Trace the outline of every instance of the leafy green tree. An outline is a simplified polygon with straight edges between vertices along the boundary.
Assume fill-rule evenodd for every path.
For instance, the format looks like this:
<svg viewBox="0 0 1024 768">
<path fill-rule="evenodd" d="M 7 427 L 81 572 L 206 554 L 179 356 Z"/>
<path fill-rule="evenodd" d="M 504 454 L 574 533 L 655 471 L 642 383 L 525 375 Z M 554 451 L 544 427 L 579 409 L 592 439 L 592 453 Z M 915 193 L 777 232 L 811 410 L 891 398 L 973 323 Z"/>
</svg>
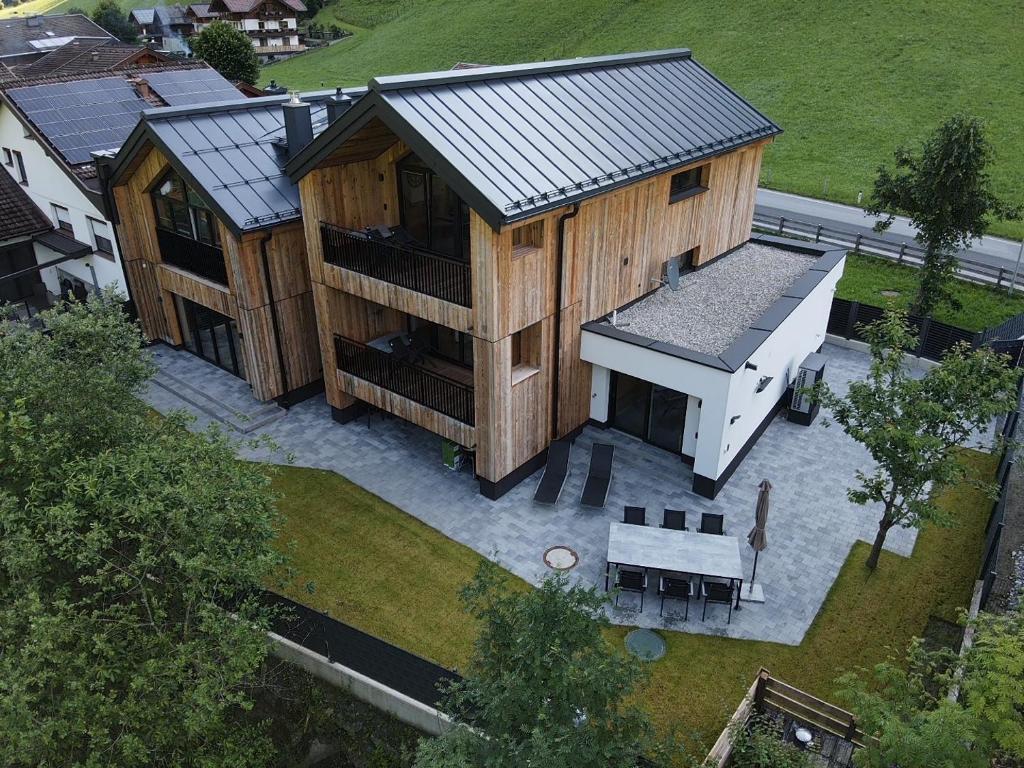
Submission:
<svg viewBox="0 0 1024 768">
<path fill-rule="evenodd" d="M 965 703 L 976 715 L 999 749 L 1019 759 L 1024 759 L 1024 618 L 1019 611 L 999 615 L 982 613 L 975 623 L 974 642 L 965 659 L 963 680 L 961 686 Z"/>
<path fill-rule="evenodd" d="M 636 766 L 639 755 L 657 756 L 660 752 L 651 723 L 643 712 L 627 701 L 646 677 L 638 661 L 615 651 L 601 633 L 608 623 L 602 609 L 607 597 L 590 587 L 568 586 L 564 575 L 550 577 L 536 590 L 511 589 L 493 565 L 485 564 L 461 595 L 468 612 L 482 625 L 466 677 L 445 692 L 443 710 L 460 725 L 437 739 L 420 741 L 415 768 L 522 768 L 606 768 L 610 766 Z"/>
<path fill-rule="evenodd" d="M 823 381 L 812 392 L 847 434 L 866 447 L 876 465 L 874 469 L 855 473 L 860 486 L 848 489 L 848 498 L 855 504 L 881 503 L 883 512 L 866 566 L 875 569 L 887 535 L 893 527 L 920 528 L 930 525 L 950 526 L 949 515 L 933 501 L 940 490 L 965 479 L 966 471 L 956 450 L 965 445 L 973 433 L 986 427 L 996 415 L 1008 412 L 1015 404 L 1016 372 L 1007 366 L 1005 358 L 986 348 L 971 350 L 964 344 L 956 346 L 939 365 L 918 378 L 911 375 L 903 361 L 903 350 L 914 349 L 916 340 L 908 328 L 905 312 L 891 308 L 882 319 L 866 328 L 872 362 L 866 380 L 850 382 L 846 395 L 838 395 Z"/>
<path fill-rule="evenodd" d="M 983 123 L 975 117 L 957 115 L 950 118 L 928 137 L 917 156 L 902 146 L 894 152 L 894 169 L 880 166 L 874 185 L 873 196 L 866 209 L 869 214 L 886 216 L 875 228 L 880 231 L 888 230 L 894 219 L 893 213 L 906 214 L 918 231 L 916 238 L 925 249 L 918 293 L 912 309 L 916 315 L 929 316 L 943 300 L 956 309 L 960 306 L 949 286 L 957 267 L 956 250 L 968 247 L 972 240 L 983 235 L 992 219 L 1017 219 L 1021 209 L 1010 205 L 995 196 L 987 169 L 993 159 L 993 148 L 986 138 Z"/>
<path fill-rule="evenodd" d="M 135 30 L 129 21 L 128 14 L 124 11 L 116 0 L 99 0 L 92 13 L 92 20 L 98 25 L 114 36 L 125 42 L 134 42 L 137 38 Z"/>
<path fill-rule="evenodd" d="M 264 766 L 274 753 L 264 725 L 248 717 L 256 671 L 266 661 L 265 612 L 244 597 L 279 571 L 281 559 L 272 546 L 277 517 L 266 474 L 255 465 L 239 462 L 227 438 L 212 434 L 192 435 L 178 418 L 156 419 L 137 398 L 152 370 L 138 329 L 123 316 L 117 296 L 109 294 L 42 314 L 45 331 L 7 324 L 0 327 L 0 734 L 0 764 L 7 766 Z"/>
<path fill-rule="evenodd" d="M 259 75 L 259 62 L 250 39 L 245 33 L 223 21 L 215 21 L 191 39 L 191 47 L 195 56 L 204 60 L 228 80 L 234 81 L 238 80 L 254 85 Z"/>
</svg>

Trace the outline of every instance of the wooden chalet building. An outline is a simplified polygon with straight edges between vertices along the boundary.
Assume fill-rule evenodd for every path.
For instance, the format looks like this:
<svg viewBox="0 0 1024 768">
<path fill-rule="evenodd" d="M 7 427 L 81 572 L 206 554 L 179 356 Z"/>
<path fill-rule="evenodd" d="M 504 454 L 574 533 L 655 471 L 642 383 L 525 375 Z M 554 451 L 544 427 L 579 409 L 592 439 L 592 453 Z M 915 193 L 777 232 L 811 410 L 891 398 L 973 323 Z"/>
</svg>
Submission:
<svg viewBox="0 0 1024 768">
<path fill-rule="evenodd" d="M 289 57 L 307 50 L 298 29 L 298 16 L 307 10 L 302 0 L 213 0 L 206 7 L 206 14 L 215 14 L 217 19 L 231 24 L 249 36 L 256 53 L 264 63 Z"/>
<path fill-rule="evenodd" d="M 841 258 L 783 243 L 749 243 L 762 152 L 780 129 L 695 61 L 687 50 L 666 51 L 373 79 L 366 95 L 336 113 L 329 125 L 288 163 L 287 172 L 299 186 L 328 400 L 338 421 L 346 421 L 369 403 L 442 436 L 471 452 L 483 494 L 496 498 L 539 467 L 551 440 L 576 434 L 588 421 L 617 427 L 673 451 L 693 467 L 694 491 L 713 497 L 785 399 L 801 360 L 821 345 Z M 746 283 L 741 269 L 787 267 L 780 287 L 740 301 L 743 310 L 722 318 L 721 349 L 660 334 L 659 329 L 716 327 L 713 308 L 688 313 L 683 291 L 667 302 L 669 275 L 681 270 L 684 283 L 718 262 L 732 264 L 732 282 Z M 615 324 L 616 315 L 646 301 L 642 336 Z M 811 276 L 793 299 L 790 283 L 805 272 Z M 308 132 L 297 132 L 288 145 L 303 146 Z"/>
<path fill-rule="evenodd" d="M 115 159 L 109 182 L 117 211 L 116 229 L 123 247 L 125 267 L 143 329 L 149 338 L 185 348 L 248 382 L 256 399 L 288 402 L 321 389 L 321 362 L 297 187 L 282 173 L 287 151 L 283 143 L 283 104 L 288 97 L 276 96 L 226 103 L 147 111 Z"/>
</svg>

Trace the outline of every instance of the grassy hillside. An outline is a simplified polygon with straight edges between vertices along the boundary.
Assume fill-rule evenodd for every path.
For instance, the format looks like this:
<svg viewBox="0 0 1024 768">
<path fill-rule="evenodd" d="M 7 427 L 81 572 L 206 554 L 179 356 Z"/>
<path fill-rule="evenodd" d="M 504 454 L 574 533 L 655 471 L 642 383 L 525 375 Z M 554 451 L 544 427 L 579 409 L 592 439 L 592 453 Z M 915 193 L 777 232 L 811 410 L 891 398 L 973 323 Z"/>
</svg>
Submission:
<svg viewBox="0 0 1024 768">
<path fill-rule="evenodd" d="M 689 47 L 700 60 L 786 129 L 766 157 L 761 183 L 773 188 L 849 202 L 870 189 L 875 169 L 900 142 L 914 144 L 945 116 L 960 109 L 986 118 L 999 155 L 993 176 L 1001 193 L 1024 204 L 1024 89 L 1024 56 L 1019 55 L 1024 26 L 1019 0 L 907 0 L 897 3 L 869 0 L 857 3 L 822 0 L 783 0 L 754 4 L 736 0 L 702 3 L 673 0 L 437 0 L 337 0 L 318 14 L 317 22 L 343 24 L 356 31 L 354 37 L 323 50 L 265 68 L 262 76 L 296 88 L 364 84 L 371 76 L 448 68 L 457 61 L 503 63 L 670 47 Z M 998 233 L 1024 236 L 1024 224 L 999 225 Z"/>
<path fill-rule="evenodd" d="M 7 5 L 0 9 L 0 19 L 16 17 L 23 17 L 40 14 L 60 14 L 67 13 L 72 7 L 91 13 L 100 0 L 28 0 L 18 5 Z M 170 4 L 161 0 L 119 0 L 119 4 L 127 12 L 136 8 L 146 8 Z"/>
</svg>

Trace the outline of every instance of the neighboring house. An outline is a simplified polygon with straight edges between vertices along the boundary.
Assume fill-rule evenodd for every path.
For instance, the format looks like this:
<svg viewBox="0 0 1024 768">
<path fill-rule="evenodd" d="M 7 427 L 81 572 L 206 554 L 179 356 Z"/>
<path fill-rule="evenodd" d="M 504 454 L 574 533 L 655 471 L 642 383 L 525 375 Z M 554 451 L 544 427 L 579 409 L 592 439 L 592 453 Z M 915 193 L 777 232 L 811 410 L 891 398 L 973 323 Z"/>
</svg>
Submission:
<svg viewBox="0 0 1024 768">
<path fill-rule="evenodd" d="M 114 36 L 82 14 L 34 16 L 24 18 L 11 18 L 0 20 L 0 63 L 12 67 L 28 63 L 74 40 L 115 40 Z"/>
<path fill-rule="evenodd" d="M 163 32 L 157 21 L 154 8 L 138 8 L 132 10 L 129 15 L 129 20 L 139 40 L 144 43 L 158 48 L 162 47 Z"/>
<path fill-rule="evenodd" d="M 244 103 L 147 111 L 117 157 L 109 179 L 118 214 L 117 227 L 126 255 L 126 268 L 145 335 L 187 349 L 247 381 L 257 399 L 291 401 L 322 388 L 321 361 L 298 190 L 283 172 L 288 150 L 283 141 L 287 97 L 276 96 L 248 100 Z M 318 117 L 326 113 L 322 96 L 315 107 Z M 310 131 L 309 104 L 301 105 Z"/>
<path fill-rule="evenodd" d="M 694 491 L 712 498 L 783 403 L 802 360 L 823 343 L 832 292 L 842 270 L 842 257 L 788 242 L 749 242 L 762 152 L 780 129 L 680 49 L 676 50 L 374 79 L 365 95 L 310 142 L 309 119 L 290 123 L 288 175 L 299 185 L 328 400 L 338 421 L 348 421 L 370 404 L 447 438 L 472 453 L 482 493 L 496 498 L 539 467 L 552 439 L 574 436 L 589 420 L 633 433 L 693 463 Z M 412 351 L 391 341 L 402 333 L 412 339 Z M 689 271 L 674 292 L 675 273 Z"/>
<path fill-rule="evenodd" d="M 188 56 L 192 53 L 187 39 L 195 32 L 192 19 L 188 17 L 185 7 L 177 5 L 169 5 L 146 9 L 133 9 L 129 15 L 129 20 L 141 42 L 172 54 Z"/>
<path fill-rule="evenodd" d="M 206 4 L 191 4 L 185 10 L 185 15 L 192 25 L 192 34 L 197 34 L 201 32 L 211 23 L 219 18 L 220 14 L 210 11 L 210 7 L 208 3 Z"/>
<path fill-rule="evenodd" d="M 54 264 L 89 254 L 89 249 L 76 241 L 61 230 L 56 230 L 49 217 L 39 209 L 20 184 L 9 173 L 0 173 L 0 304 L 11 305 L 16 316 L 25 320 L 51 305 L 50 299 L 36 267 L 39 262 Z M 85 295 L 85 286 L 67 277 L 65 286 L 70 292 L 81 297 Z"/>
<path fill-rule="evenodd" d="M 301 0 L 212 0 L 208 7 L 208 12 L 216 13 L 220 19 L 229 23 L 249 35 L 257 54 L 264 63 L 286 58 L 306 50 L 298 29 L 298 15 L 307 11 Z"/>
<path fill-rule="evenodd" d="M 78 255 L 55 266 L 45 266 L 55 260 L 36 249 L 40 278 L 50 294 L 59 294 L 70 284 L 92 290 L 112 283 L 123 290 L 127 289 L 114 229 L 108 220 L 106 200 L 96 157 L 116 151 L 135 127 L 143 110 L 156 106 L 189 104 L 245 98 L 229 82 L 201 62 L 165 65 L 88 75 L 69 75 L 0 83 L 0 164 L 68 240 L 61 243 L 60 256 Z"/>
<path fill-rule="evenodd" d="M 125 44 L 115 40 L 98 40 L 76 39 L 27 64 L 15 67 L 12 74 L 13 79 L 30 79 L 110 70 L 114 70 L 168 63 L 173 61 L 169 56 L 142 45 Z"/>
</svg>

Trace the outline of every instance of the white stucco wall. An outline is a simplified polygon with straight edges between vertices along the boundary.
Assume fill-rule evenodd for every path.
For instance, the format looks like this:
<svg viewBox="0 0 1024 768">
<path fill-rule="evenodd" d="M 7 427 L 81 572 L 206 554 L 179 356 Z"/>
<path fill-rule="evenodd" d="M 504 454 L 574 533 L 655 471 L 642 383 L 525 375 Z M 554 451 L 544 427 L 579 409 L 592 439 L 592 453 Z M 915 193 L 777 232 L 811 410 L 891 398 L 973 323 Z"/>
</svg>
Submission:
<svg viewBox="0 0 1024 768">
<path fill-rule="evenodd" d="M 94 246 L 87 216 L 105 222 L 115 252 L 114 259 L 98 255 L 64 262 L 60 268 L 91 285 L 93 279 L 89 264 L 93 267 L 101 287 L 113 284 L 125 294 L 127 289 L 114 235 L 114 227 L 92 203 L 82 190 L 59 166 L 34 139 L 25 136 L 25 128 L 14 113 L 6 105 L 0 104 L 0 146 L 22 152 L 28 183 L 24 189 L 43 212 L 54 221 L 53 203 L 68 208 L 75 239 Z M 55 268 L 42 270 L 41 275 L 48 289 L 55 293 L 59 292 Z M 37 260 L 41 264 L 57 255 L 52 254 L 44 258 L 45 249 L 37 248 Z M 0 157 L 0 168 L 17 178 L 17 169 L 2 164 L 4 158 Z"/>
<path fill-rule="evenodd" d="M 682 453 L 694 456 L 694 473 L 715 479 L 721 475 L 790 385 L 802 360 L 824 342 L 830 308 L 836 285 L 843 272 L 844 261 L 840 261 L 748 359 L 757 371 L 743 367 L 732 373 L 584 330 L 581 339 L 581 358 L 593 365 L 591 409 L 591 418 L 605 422 L 609 415 L 609 393 L 610 371 L 617 371 L 689 395 L 683 438 Z M 754 392 L 762 376 L 769 376 L 773 379 L 761 393 Z"/>
</svg>

